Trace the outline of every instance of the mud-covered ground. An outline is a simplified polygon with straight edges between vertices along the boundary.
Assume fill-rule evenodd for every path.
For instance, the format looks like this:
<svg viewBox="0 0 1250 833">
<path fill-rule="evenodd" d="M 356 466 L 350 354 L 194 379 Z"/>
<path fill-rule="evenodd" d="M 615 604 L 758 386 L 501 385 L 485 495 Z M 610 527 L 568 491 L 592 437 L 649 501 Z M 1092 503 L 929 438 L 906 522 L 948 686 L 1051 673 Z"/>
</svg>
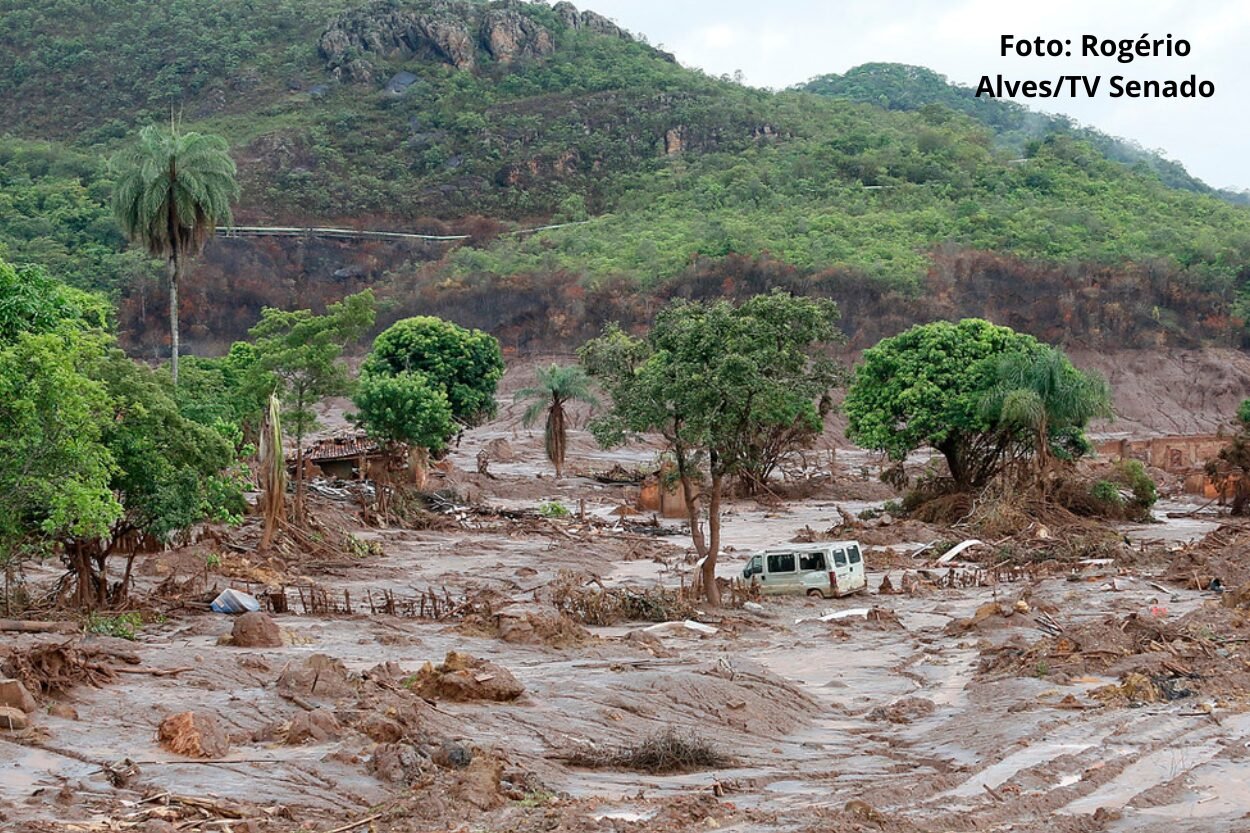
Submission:
<svg viewBox="0 0 1250 833">
<path fill-rule="evenodd" d="M 499 421 L 463 438 L 446 484 L 486 505 L 524 511 L 559 501 L 574 517 L 540 522 L 448 515 L 438 529 L 360 531 L 383 551 L 331 562 L 266 565 L 292 584 L 307 582 L 356 601 L 353 615 L 276 614 L 282 645 L 254 649 L 228 644 L 234 618 L 167 600 L 132 642 L 101 636 L 4 633 L 2 655 L 60 642 L 99 647 L 112 677 L 41 694 L 31 729 L 0 733 L 0 828 L 7 830 L 285 830 L 470 831 L 827 831 L 1204 831 L 1250 829 L 1250 720 L 1242 680 L 1250 666 L 1250 626 L 1216 594 L 1164 580 L 1168 558 L 1147 572 L 1099 562 L 986 586 L 939 587 L 922 581 L 913 594 L 876 594 L 884 574 L 899 588 L 921 562 L 909 552 L 951 533 L 906 525 L 895 535 L 865 529 L 864 538 L 891 542 L 867 549 L 870 593 L 832 601 L 766 597 L 759 608 L 695 612 L 701 630 L 636 621 L 596 627 L 558 619 L 548 600 L 552 584 L 676 588 L 691 571 L 684 536 L 630 532 L 578 521 L 578 513 L 610 520 L 632 490 L 577 476 L 554 482 L 541 458 L 541 434 L 516 427 L 507 408 Z M 734 576 L 752 549 L 789 540 L 805 527 L 821 531 L 889 496 L 859 474 L 874 463 L 866 455 L 839 451 L 840 480 L 803 500 L 730 503 L 720 574 Z M 140 588 L 151 590 L 172 574 L 223 587 L 242 576 L 269 577 L 243 554 L 202 544 L 186 551 L 146 557 L 136 567 Z M 667 729 L 709 742 L 723 759 L 712 767 L 667 775 L 590 766 Z M 454 601 L 490 592 L 489 610 L 435 621 L 367 612 L 386 590 L 404 598 L 432 588 Z M 175 755 L 157 734 L 165 717 L 189 710 L 216 722 L 230 745 L 218 758 Z M 651 463 L 654 449 L 597 452 L 578 431 L 569 469 L 584 472 Z M 1214 521 L 1186 519 L 1127 530 L 1131 540 L 1166 539 L 1162 553 L 1213 529 Z M 491 478 L 474 475 L 479 448 L 505 438 L 515 456 L 490 464 Z M 488 662 L 450 680 L 435 669 L 452 651 Z M 825 612 L 885 609 L 825 622 Z"/>
</svg>

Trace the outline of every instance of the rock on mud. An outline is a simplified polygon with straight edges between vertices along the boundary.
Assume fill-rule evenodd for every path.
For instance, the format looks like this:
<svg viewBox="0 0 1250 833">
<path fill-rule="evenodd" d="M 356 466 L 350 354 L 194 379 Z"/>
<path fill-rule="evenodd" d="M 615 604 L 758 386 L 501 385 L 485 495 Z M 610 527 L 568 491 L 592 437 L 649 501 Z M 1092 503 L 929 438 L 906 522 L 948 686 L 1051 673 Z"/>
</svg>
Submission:
<svg viewBox="0 0 1250 833">
<path fill-rule="evenodd" d="M 413 744 L 401 743 L 382 743 L 376 747 L 366 766 L 367 770 L 382 782 L 405 783 L 414 781 L 422 775 L 430 761 Z"/>
<path fill-rule="evenodd" d="M 231 645 L 238 647 L 254 648 L 271 647 L 282 647 L 283 643 L 279 627 L 268 614 L 258 611 L 243 614 L 234 621 L 231 637 Z"/>
<path fill-rule="evenodd" d="M 931 714 L 935 711 L 936 707 L 933 701 L 919 697 L 905 697 L 888 705 L 876 707 L 867 714 L 867 721 L 882 721 L 899 724 L 906 724 Z"/>
<path fill-rule="evenodd" d="M 372 740 L 378 743 L 394 743 L 402 739 L 405 733 L 405 729 L 399 722 L 378 714 L 372 714 L 359 726 L 360 730 Z"/>
<path fill-rule="evenodd" d="M 229 738 L 225 730 L 215 717 L 203 713 L 187 711 L 168 716 L 161 722 L 158 732 L 159 742 L 170 752 L 189 757 L 214 759 L 223 757 L 229 752 Z"/>
<path fill-rule="evenodd" d="M 9 706 L 0 706 L 0 731 L 20 731 L 29 727 L 29 719 L 27 715 L 23 710 Z"/>
<path fill-rule="evenodd" d="M 36 711 L 38 707 L 36 701 L 21 681 L 14 679 L 0 679 L 0 706 L 9 707 L 20 710 L 28 714 Z"/>
<path fill-rule="evenodd" d="M 488 700 L 501 702 L 514 700 L 524 692 L 524 686 L 505 668 L 489 661 L 456 652 L 449 652 L 442 664 L 435 666 L 428 662 L 415 676 L 412 683 L 412 690 L 423 697 L 454 701 Z"/>
<path fill-rule="evenodd" d="M 311 741 L 319 743 L 338 738 L 342 730 L 338 720 L 333 713 L 326 709 L 318 709 L 311 711 L 302 711 L 291 720 L 285 739 L 287 744 L 295 745 Z"/>
<path fill-rule="evenodd" d="M 526 609 L 520 606 L 512 606 L 496 613 L 498 636 L 504 642 L 523 645 L 543 645 L 560 648 L 580 645 L 590 640 L 589 632 L 571 619 L 554 610 L 548 609 Z"/>
<path fill-rule="evenodd" d="M 351 696 L 355 693 L 355 688 L 349 679 L 347 670 L 342 661 L 324 654 L 313 654 L 301 663 L 288 663 L 280 673 L 277 684 L 280 693 L 304 696 L 313 696 L 334 699 Z"/>
</svg>

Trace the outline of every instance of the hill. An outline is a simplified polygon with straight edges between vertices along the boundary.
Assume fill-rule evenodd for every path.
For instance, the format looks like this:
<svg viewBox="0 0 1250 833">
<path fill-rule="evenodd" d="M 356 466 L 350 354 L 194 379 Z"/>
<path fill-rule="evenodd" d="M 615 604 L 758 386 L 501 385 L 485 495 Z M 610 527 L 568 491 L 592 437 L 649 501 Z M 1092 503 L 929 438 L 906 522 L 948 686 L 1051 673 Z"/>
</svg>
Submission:
<svg viewBox="0 0 1250 833">
<path fill-rule="evenodd" d="M 972 106 L 924 72 L 872 97 L 880 73 L 856 73 L 857 92 L 759 91 L 690 70 L 592 11 L 513 0 L 275 0 L 140 0 L 125 4 L 11 0 L 0 26 L 0 114 L 11 134 L 0 142 L 0 241 L 15 259 L 45 261 L 75 283 L 112 292 L 129 342 L 159 352 L 161 291 L 150 262 L 124 249 L 105 207 L 110 181 L 104 160 L 141 124 L 178 114 L 184 128 L 222 133 L 231 141 L 243 181 L 240 222 L 368 227 L 471 234 L 466 246 L 346 246 L 299 240 L 235 241 L 213 245 L 186 296 L 191 343 L 210 350 L 245 330 L 261 304 L 316 303 L 370 282 L 391 295 L 395 310 L 432 309 L 510 334 L 516 346 L 577 338 L 608 317 L 642 320 L 657 300 L 677 294 L 734 293 L 779 284 L 838 296 L 866 337 L 906 308 L 918 317 L 985 308 L 989 283 L 1030 281 L 1039 320 L 1022 325 L 1096 343 L 1118 332 L 1136 343 L 1236 343 L 1242 338 L 1244 269 L 1250 261 L 1250 211 L 1217 199 L 1200 183 L 1165 167 L 1120 163 L 1099 136 L 1073 129 L 1036 128 L 1028 111 Z M 1096 326 L 1049 303 L 1062 289 L 1078 307 L 1116 297 L 1122 322 Z M 972 290 L 944 307 L 932 293 L 954 274 Z M 532 234 L 509 232 L 554 220 L 581 224 Z"/>
<path fill-rule="evenodd" d="M 794 88 L 829 97 L 871 104 L 892 110 L 916 111 L 935 104 L 966 114 L 993 130 L 998 144 L 1015 152 L 1024 154 L 1032 143 L 1054 134 L 1070 135 L 1095 147 L 1108 158 L 1153 174 L 1170 187 L 1218 196 L 1231 202 L 1250 204 L 1250 193 L 1214 188 L 1188 173 L 1184 166 L 1130 140 L 1111 136 L 1091 128 L 1081 126 L 1066 116 L 1036 112 L 1010 100 L 976 96 L 972 87 L 950 82 L 946 77 L 925 67 L 893 63 L 868 63 L 851 69 L 843 75 L 826 73 Z"/>
</svg>

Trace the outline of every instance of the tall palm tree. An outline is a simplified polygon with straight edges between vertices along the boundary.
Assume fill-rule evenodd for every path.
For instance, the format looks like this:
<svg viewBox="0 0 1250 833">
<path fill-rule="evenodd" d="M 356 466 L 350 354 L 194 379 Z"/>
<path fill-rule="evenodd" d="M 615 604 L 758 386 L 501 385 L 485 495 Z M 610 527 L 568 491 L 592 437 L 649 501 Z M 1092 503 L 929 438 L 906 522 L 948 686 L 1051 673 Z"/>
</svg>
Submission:
<svg viewBox="0 0 1250 833">
<path fill-rule="evenodd" d="M 1084 428 L 1091 418 L 1112 416 L 1110 388 L 1101 376 L 1076 369 L 1061 351 L 1048 346 L 1036 353 L 1008 355 L 1001 360 L 997 369 L 998 381 L 982 402 L 983 411 L 1004 428 L 1024 433 L 1033 449 L 1039 479 L 1046 489 L 1045 477 L 1051 463 L 1053 442 L 1066 430 Z"/>
<path fill-rule="evenodd" d="M 565 406 L 572 401 L 578 401 L 597 406 L 599 402 L 591 392 L 589 379 L 584 370 L 577 366 L 562 366 L 554 363 L 546 368 L 539 368 L 535 375 L 535 385 L 517 391 L 513 400 L 518 401 L 526 399 L 534 400 L 524 412 L 523 424 L 530 428 L 545 409 L 547 414 L 545 430 L 545 448 L 548 459 L 553 463 L 557 479 L 561 477 L 566 454 L 567 436 Z"/>
<path fill-rule="evenodd" d="M 235 178 L 236 169 L 224 138 L 192 132 L 182 133 L 172 123 L 168 131 L 151 124 L 140 131 L 136 144 L 114 156 L 111 167 L 117 178 L 113 194 L 113 209 L 125 235 L 131 240 L 142 244 L 152 256 L 167 259 L 170 290 L 171 376 L 177 384 L 179 351 L 178 292 L 184 261 L 199 254 L 218 224 L 232 224 L 231 204 L 240 194 Z"/>
</svg>

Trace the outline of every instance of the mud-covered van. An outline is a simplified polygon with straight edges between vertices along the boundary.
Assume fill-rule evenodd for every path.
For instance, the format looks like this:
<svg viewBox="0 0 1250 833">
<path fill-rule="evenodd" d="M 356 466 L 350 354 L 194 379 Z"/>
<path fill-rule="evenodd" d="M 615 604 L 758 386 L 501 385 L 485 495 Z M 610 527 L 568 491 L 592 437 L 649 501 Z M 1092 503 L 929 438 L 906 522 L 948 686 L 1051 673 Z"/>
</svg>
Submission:
<svg viewBox="0 0 1250 833">
<path fill-rule="evenodd" d="M 798 593 L 826 598 L 849 595 L 866 589 L 865 569 L 860 546 L 857 541 L 837 541 L 806 544 L 796 544 L 768 549 L 753 555 L 743 570 L 743 578 L 756 585 L 766 594 Z"/>
</svg>

